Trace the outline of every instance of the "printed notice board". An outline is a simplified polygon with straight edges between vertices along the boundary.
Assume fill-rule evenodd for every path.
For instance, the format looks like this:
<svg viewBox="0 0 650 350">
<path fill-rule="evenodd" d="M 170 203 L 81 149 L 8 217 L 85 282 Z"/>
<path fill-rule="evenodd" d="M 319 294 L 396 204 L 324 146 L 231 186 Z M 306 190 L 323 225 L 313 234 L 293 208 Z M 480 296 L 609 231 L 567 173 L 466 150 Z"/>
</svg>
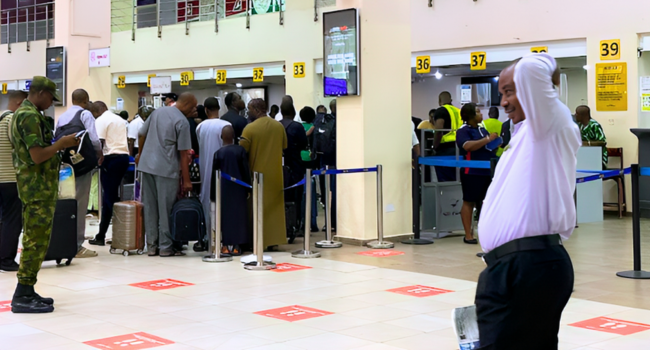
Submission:
<svg viewBox="0 0 650 350">
<path fill-rule="evenodd" d="M 627 63 L 623 62 L 617 63 L 602 63 L 596 64 L 596 79 L 597 83 L 596 90 L 596 99 L 597 111 L 627 111 L 628 107 L 627 103 Z"/>
</svg>

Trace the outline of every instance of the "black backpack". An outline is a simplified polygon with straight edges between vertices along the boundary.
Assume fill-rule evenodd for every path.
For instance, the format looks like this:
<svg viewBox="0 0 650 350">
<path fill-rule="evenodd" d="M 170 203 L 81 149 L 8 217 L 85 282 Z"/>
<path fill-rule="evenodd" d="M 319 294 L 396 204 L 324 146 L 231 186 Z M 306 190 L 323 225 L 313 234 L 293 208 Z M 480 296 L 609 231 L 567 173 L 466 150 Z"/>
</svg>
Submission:
<svg viewBox="0 0 650 350">
<path fill-rule="evenodd" d="M 336 118 L 332 115 L 328 114 L 321 117 L 323 118 L 318 118 L 314 124 L 313 140 L 312 149 L 313 147 L 312 158 L 315 159 L 316 153 L 328 157 L 334 157 L 336 154 Z"/>
<path fill-rule="evenodd" d="M 73 167 L 75 176 L 79 177 L 90 172 L 98 166 L 98 161 L 97 154 L 87 133 L 83 135 L 83 136 L 78 147 L 73 147 L 65 149 L 62 158 L 62 162 L 69 164 Z M 55 141 L 64 136 L 77 133 L 86 130 L 85 126 L 81 120 L 81 116 L 84 110 L 80 110 L 75 115 L 71 121 L 68 124 L 58 127 L 55 132 Z M 72 156 L 79 153 L 83 159 L 74 163 Z"/>
</svg>

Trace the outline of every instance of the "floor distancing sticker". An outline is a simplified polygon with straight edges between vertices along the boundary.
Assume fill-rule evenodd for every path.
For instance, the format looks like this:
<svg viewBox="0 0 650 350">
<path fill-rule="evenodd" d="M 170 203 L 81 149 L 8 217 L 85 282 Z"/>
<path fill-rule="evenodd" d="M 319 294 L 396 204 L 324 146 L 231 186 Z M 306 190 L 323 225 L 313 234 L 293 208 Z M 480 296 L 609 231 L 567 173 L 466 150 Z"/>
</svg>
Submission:
<svg viewBox="0 0 650 350">
<path fill-rule="evenodd" d="M 11 311 L 11 300 L 7 300 L 9 301 L 0 301 L 0 313 L 4 312 L 8 312 Z"/>
<path fill-rule="evenodd" d="M 650 330 L 650 325 L 604 317 L 599 317 L 591 319 L 571 324 L 570 326 L 615 334 L 622 335 L 628 335 L 648 330 Z"/>
<path fill-rule="evenodd" d="M 110 350 L 115 349 L 121 349 L 132 350 L 147 349 L 171 344 L 175 344 L 173 341 L 154 336 L 146 333 L 141 332 L 139 333 L 127 334 L 118 336 L 95 340 L 85 342 L 83 343 L 98 349 Z"/>
<path fill-rule="evenodd" d="M 417 297 L 426 297 L 449 293 L 454 291 L 431 287 L 419 285 L 413 285 L 415 286 L 410 286 L 393 289 L 387 290 L 387 292 L 390 292 L 405 295 Z"/>
<path fill-rule="evenodd" d="M 161 290 L 171 289 L 181 287 L 194 285 L 192 283 L 184 282 L 171 279 L 165 279 L 163 280 L 159 280 L 143 282 L 131 284 L 129 285 L 131 286 L 140 288 L 154 291 Z"/>
<path fill-rule="evenodd" d="M 271 271 L 280 273 L 287 272 L 296 271 L 301 270 L 310 269 L 313 267 L 299 265 L 288 263 L 279 263 L 281 264 L 277 264 L 275 269 L 271 270 Z"/>
<path fill-rule="evenodd" d="M 404 255 L 405 253 L 400 251 L 390 250 L 384 250 L 378 249 L 380 250 L 372 250 L 359 252 L 356 254 L 360 255 L 374 257 L 387 257 L 400 255 Z"/>
<path fill-rule="evenodd" d="M 320 317 L 330 315 L 334 313 L 326 311 L 296 305 L 295 306 L 286 307 L 256 312 L 255 314 L 259 315 L 278 319 L 291 322 Z"/>
</svg>

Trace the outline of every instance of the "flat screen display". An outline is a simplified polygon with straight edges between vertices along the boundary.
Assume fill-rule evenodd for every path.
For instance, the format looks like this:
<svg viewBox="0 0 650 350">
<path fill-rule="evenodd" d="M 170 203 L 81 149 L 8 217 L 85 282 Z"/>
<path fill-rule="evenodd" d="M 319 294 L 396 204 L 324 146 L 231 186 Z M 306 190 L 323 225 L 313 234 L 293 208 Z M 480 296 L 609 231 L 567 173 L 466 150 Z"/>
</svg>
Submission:
<svg viewBox="0 0 650 350">
<path fill-rule="evenodd" d="M 339 96 L 360 95 L 359 78 L 359 18 L 357 9 L 347 9 L 323 14 L 324 31 L 324 64 L 323 68 L 324 96 Z"/>
<path fill-rule="evenodd" d="M 57 106 L 66 106 L 66 96 L 67 92 L 66 87 L 66 80 L 67 76 L 66 71 L 67 66 L 66 61 L 66 52 L 65 48 L 61 46 L 62 47 L 50 47 L 46 49 L 46 77 L 56 83 L 57 87 L 57 91 L 62 100 L 62 101 L 53 103 Z"/>
</svg>

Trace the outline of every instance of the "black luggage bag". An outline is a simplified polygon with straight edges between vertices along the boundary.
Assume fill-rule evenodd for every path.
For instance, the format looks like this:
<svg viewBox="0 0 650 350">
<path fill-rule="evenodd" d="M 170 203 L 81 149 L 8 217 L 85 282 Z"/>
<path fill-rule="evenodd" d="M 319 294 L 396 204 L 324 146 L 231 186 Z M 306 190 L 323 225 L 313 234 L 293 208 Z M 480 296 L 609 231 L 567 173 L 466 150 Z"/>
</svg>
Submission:
<svg viewBox="0 0 650 350">
<path fill-rule="evenodd" d="M 205 217 L 202 203 L 198 198 L 193 196 L 181 199 L 176 202 L 173 207 L 170 219 L 170 226 L 172 238 L 175 242 L 199 241 L 203 241 L 206 235 Z"/>
<path fill-rule="evenodd" d="M 292 244 L 297 236 L 300 229 L 300 223 L 298 211 L 298 208 L 295 202 L 285 202 L 285 211 L 286 225 L 287 235 L 289 239 L 289 244 Z"/>
<path fill-rule="evenodd" d="M 55 260 L 58 265 L 63 259 L 67 259 L 66 266 L 70 265 L 72 260 L 76 255 L 78 251 L 77 242 L 77 201 L 74 199 L 59 199 L 56 204 L 55 214 L 53 221 L 53 226 L 49 245 L 45 259 L 46 261 Z"/>
</svg>

